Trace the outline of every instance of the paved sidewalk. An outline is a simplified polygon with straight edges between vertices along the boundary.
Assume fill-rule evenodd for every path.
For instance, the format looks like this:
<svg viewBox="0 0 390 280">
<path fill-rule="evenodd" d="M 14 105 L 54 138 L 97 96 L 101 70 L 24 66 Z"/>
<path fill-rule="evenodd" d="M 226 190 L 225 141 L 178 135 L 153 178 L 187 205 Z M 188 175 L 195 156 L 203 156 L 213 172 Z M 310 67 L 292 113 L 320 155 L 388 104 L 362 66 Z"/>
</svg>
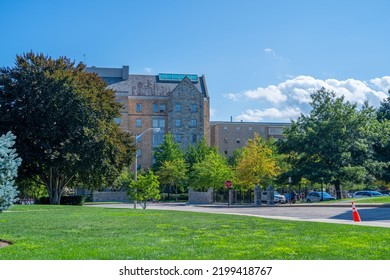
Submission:
<svg viewBox="0 0 390 280">
<path fill-rule="evenodd" d="M 289 220 L 332 223 L 347 224 L 361 226 L 377 226 L 390 228 L 390 205 L 376 204 L 357 204 L 357 209 L 363 222 L 354 222 L 352 219 L 352 211 L 350 203 L 331 204 L 302 204 L 265 206 L 255 207 L 252 205 L 235 205 L 229 206 L 225 204 L 197 205 L 189 205 L 185 203 L 150 203 L 145 211 L 152 210 L 162 210 L 185 211 L 222 214 L 242 215 L 276 219 Z M 98 204 L 94 205 L 87 205 L 90 207 L 120 208 L 133 208 L 133 204 Z"/>
</svg>

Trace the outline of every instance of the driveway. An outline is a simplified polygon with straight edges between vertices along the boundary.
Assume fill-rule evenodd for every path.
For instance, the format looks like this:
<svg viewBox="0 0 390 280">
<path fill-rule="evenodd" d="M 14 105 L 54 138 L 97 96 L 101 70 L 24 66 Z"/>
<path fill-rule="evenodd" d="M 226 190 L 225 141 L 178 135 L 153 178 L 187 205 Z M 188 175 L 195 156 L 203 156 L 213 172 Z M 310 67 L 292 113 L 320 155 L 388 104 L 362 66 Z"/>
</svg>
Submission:
<svg viewBox="0 0 390 280">
<path fill-rule="evenodd" d="M 251 205 L 234 205 L 229 207 L 225 204 L 199 205 L 188 205 L 184 203 L 151 203 L 145 210 L 166 210 L 183 211 L 200 212 L 224 214 L 243 215 L 288 220 L 319 222 L 347 224 L 356 225 L 385 227 L 390 228 L 390 207 L 383 207 L 383 205 L 373 205 L 371 206 L 366 204 L 361 206 L 357 205 L 357 209 L 362 221 L 363 222 L 354 222 L 352 218 L 352 210 L 350 204 L 328 205 L 311 204 L 293 205 L 285 205 L 265 206 L 255 207 Z M 133 208 L 133 204 L 97 204 L 88 206 L 92 207 L 121 208 Z"/>
</svg>

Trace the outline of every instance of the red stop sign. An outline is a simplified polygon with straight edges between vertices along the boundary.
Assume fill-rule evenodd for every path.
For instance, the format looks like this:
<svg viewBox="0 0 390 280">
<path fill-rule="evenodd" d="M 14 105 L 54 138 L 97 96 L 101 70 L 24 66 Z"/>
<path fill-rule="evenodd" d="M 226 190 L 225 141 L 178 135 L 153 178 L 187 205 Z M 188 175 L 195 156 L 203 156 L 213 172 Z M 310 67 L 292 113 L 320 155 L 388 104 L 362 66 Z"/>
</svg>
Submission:
<svg viewBox="0 0 390 280">
<path fill-rule="evenodd" d="M 232 182 L 230 180 L 226 180 L 225 183 L 225 187 L 229 189 L 232 187 Z"/>
</svg>

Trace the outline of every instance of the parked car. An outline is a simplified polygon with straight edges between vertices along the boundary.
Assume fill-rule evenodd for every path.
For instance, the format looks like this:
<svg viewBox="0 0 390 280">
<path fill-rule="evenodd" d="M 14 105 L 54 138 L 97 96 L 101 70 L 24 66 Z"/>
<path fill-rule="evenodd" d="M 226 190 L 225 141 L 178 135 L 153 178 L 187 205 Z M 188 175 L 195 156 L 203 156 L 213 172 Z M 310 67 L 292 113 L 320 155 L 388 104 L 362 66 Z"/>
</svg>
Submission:
<svg viewBox="0 0 390 280">
<path fill-rule="evenodd" d="M 276 204 L 278 203 L 285 204 L 286 202 L 287 201 L 285 196 L 283 195 L 282 195 L 276 191 L 274 191 L 274 203 Z M 267 203 L 267 197 L 266 195 L 262 195 L 261 198 L 261 202 L 263 203 Z"/>
<path fill-rule="evenodd" d="M 356 198 L 363 198 L 374 197 L 383 196 L 380 192 L 376 191 L 373 191 L 365 190 L 363 191 L 358 191 L 354 193 L 353 197 Z"/>
<path fill-rule="evenodd" d="M 274 202 L 277 203 L 285 204 L 286 202 L 287 201 L 285 196 L 281 194 L 276 191 L 274 193 Z"/>
<path fill-rule="evenodd" d="M 313 191 L 314 192 L 309 192 L 306 197 L 306 200 L 308 203 L 312 202 L 327 201 L 332 200 L 336 200 L 336 198 L 332 196 L 328 193 L 327 192 Z"/>
<path fill-rule="evenodd" d="M 390 196 L 390 190 L 381 190 L 383 191 L 379 191 L 382 195 L 386 196 Z"/>
</svg>

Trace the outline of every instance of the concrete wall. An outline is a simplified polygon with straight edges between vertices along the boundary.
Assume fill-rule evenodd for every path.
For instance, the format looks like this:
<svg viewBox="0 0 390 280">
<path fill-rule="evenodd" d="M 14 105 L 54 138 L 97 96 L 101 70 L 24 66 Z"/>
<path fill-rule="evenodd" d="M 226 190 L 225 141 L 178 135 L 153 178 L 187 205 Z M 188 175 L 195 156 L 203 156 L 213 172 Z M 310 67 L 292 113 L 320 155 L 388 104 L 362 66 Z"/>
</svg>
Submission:
<svg viewBox="0 0 390 280">
<path fill-rule="evenodd" d="M 93 195 L 93 202 L 129 202 L 129 198 L 126 192 L 124 191 L 120 191 L 122 192 L 94 192 Z"/>
<path fill-rule="evenodd" d="M 212 188 L 209 188 L 207 192 L 197 192 L 190 188 L 189 191 L 189 197 L 188 204 L 212 204 L 214 200 L 214 192 Z"/>
</svg>

